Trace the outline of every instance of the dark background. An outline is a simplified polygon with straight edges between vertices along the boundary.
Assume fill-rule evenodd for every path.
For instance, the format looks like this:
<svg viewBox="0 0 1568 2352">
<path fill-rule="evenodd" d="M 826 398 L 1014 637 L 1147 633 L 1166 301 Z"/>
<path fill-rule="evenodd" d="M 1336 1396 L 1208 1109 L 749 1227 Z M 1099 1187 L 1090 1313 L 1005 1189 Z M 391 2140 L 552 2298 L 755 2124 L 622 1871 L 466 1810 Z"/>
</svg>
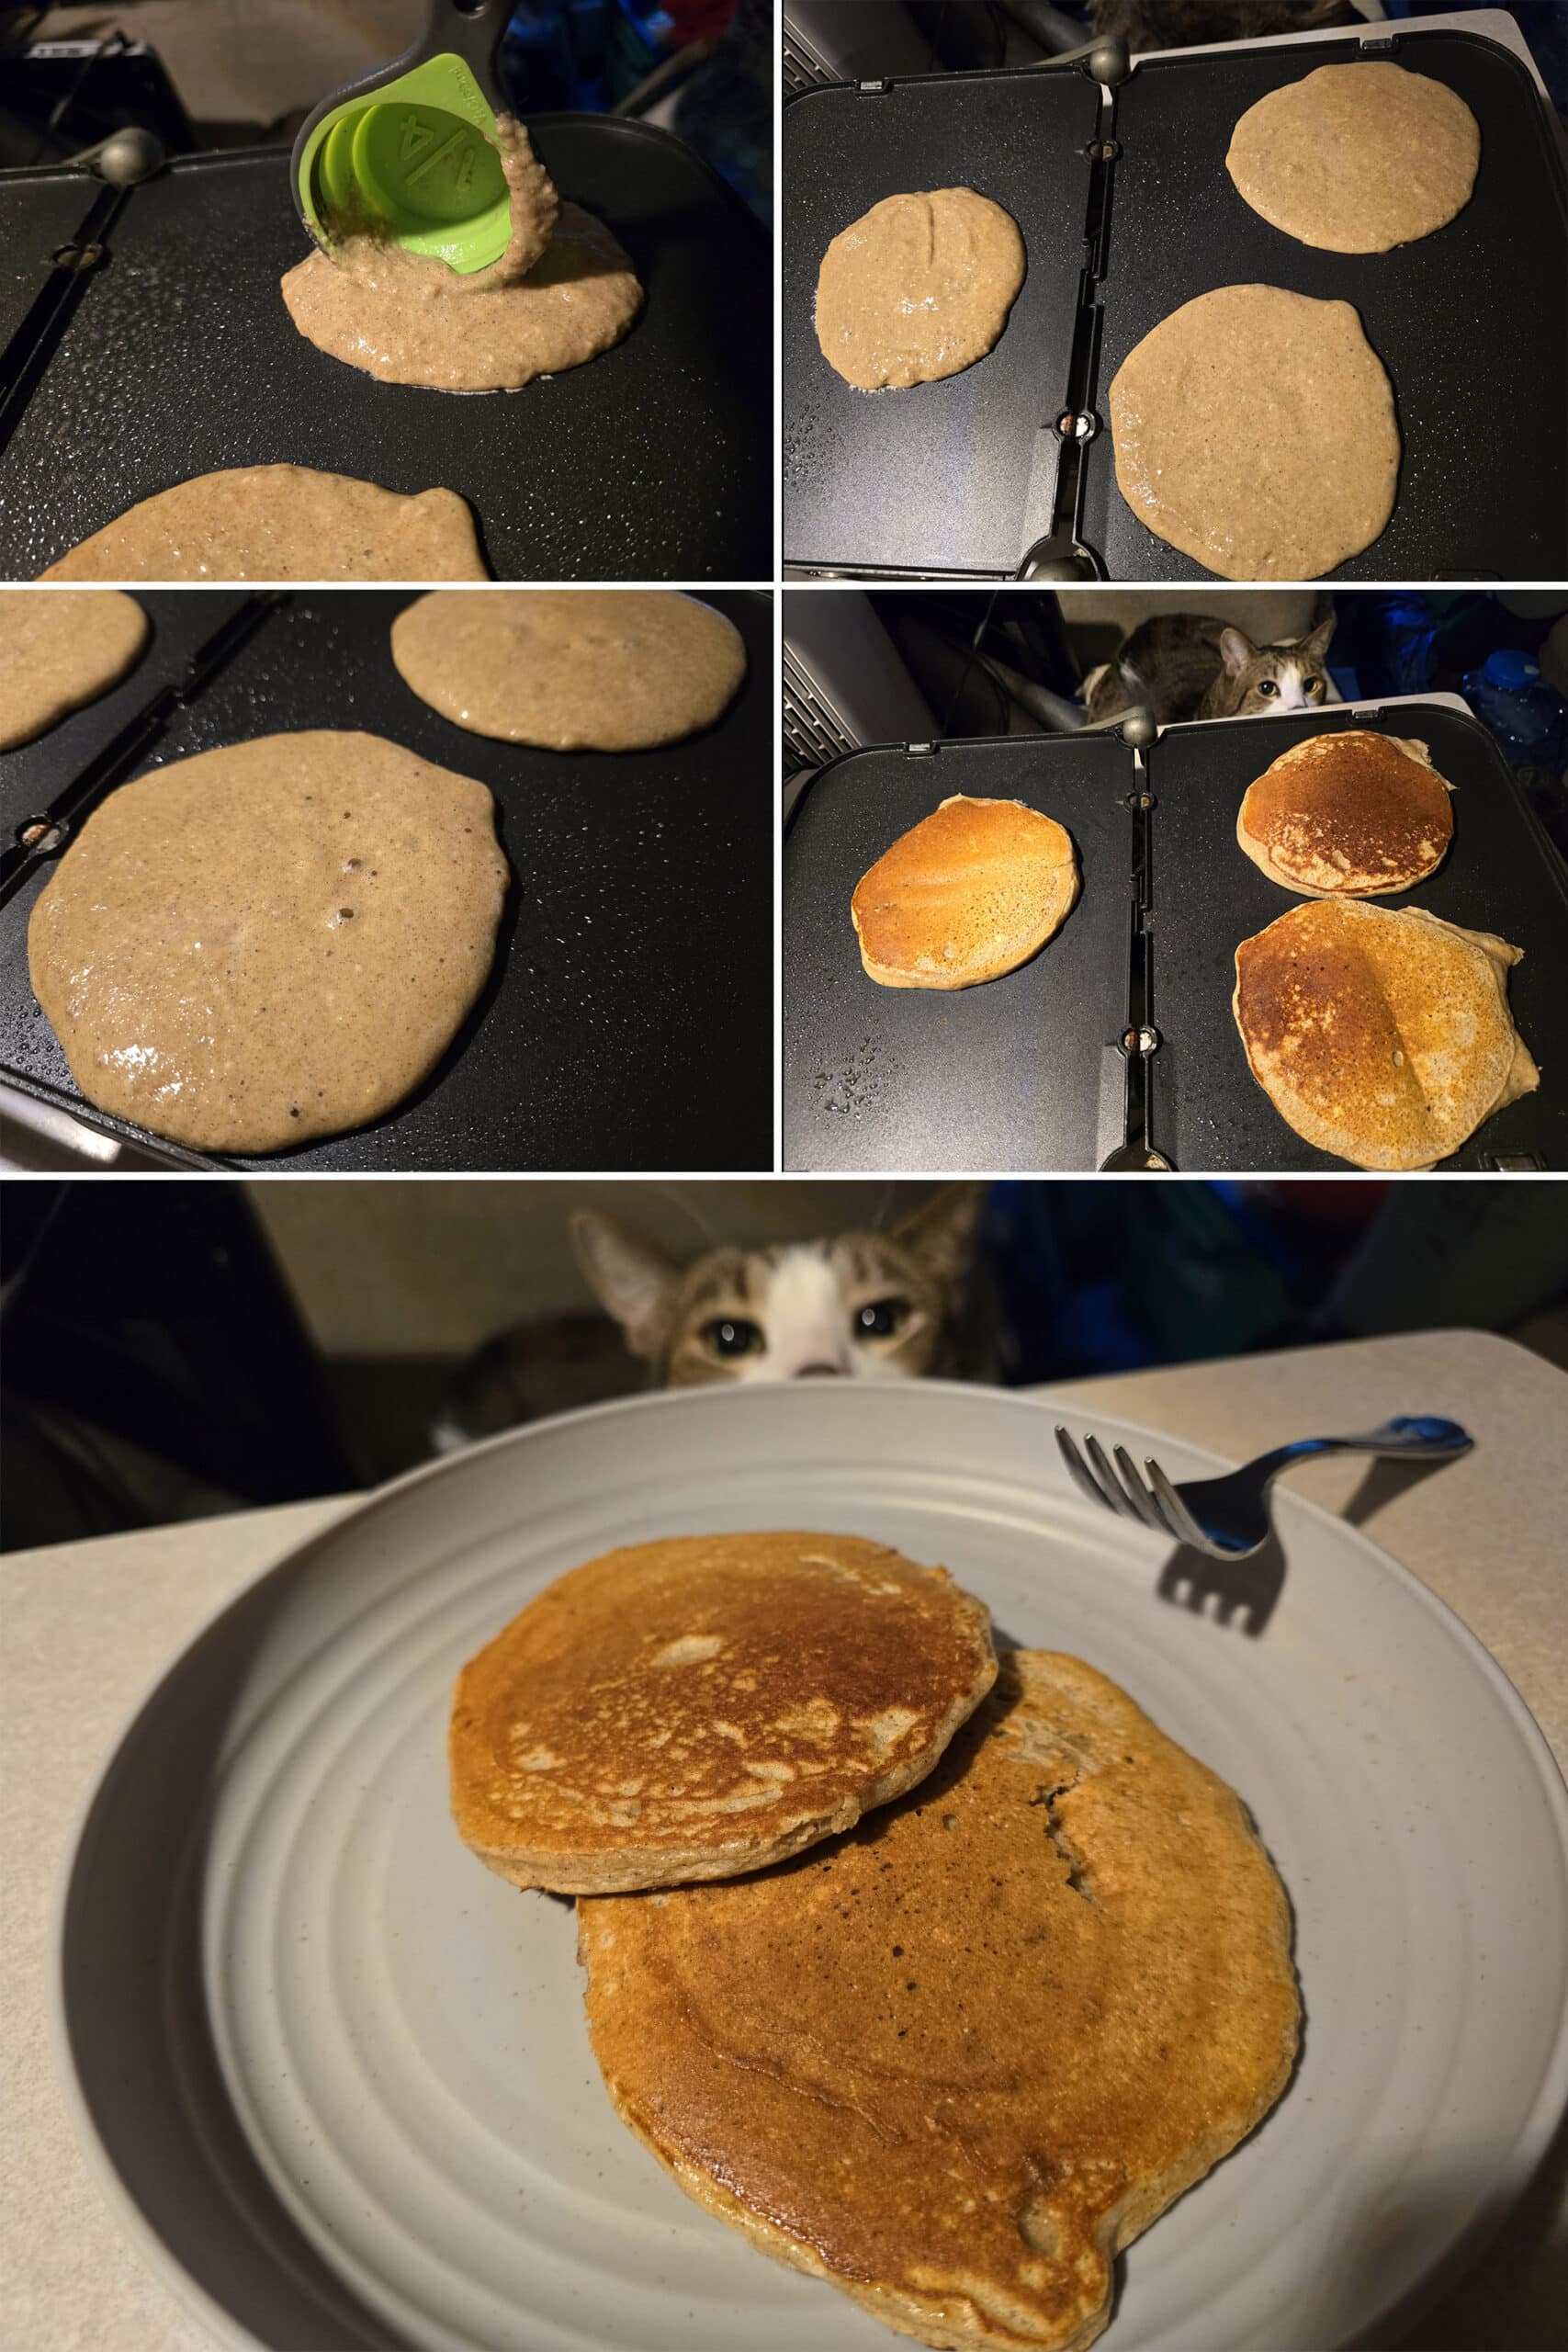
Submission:
<svg viewBox="0 0 1568 2352">
<path fill-rule="evenodd" d="M 457 1365 L 488 1336 L 525 1323 L 536 1329 L 537 1411 L 586 1401 L 561 1340 L 581 1341 L 593 1304 L 567 1247 L 570 1211 L 592 1202 L 680 1254 L 887 1224 L 930 1188 L 852 1182 L 260 1183 L 177 1179 L 108 1183 L 89 1180 L 10 1183 L 0 1248 L 0 1336 L 4 1342 L 4 1545 L 37 1544 L 365 1487 L 427 1457 L 431 1424 Z M 1562 1190 L 1543 1182 L 1344 1179 L 1289 1182 L 1006 1182 L 990 1186 L 965 1334 L 969 1365 L 1011 1385 L 1390 1332 L 1462 1326 L 1503 1332 L 1568 1367 L 1568 1227 Z M 607 1329 L 586 1396 L 636 1390 L 642 1374 Z"/>
</svg>

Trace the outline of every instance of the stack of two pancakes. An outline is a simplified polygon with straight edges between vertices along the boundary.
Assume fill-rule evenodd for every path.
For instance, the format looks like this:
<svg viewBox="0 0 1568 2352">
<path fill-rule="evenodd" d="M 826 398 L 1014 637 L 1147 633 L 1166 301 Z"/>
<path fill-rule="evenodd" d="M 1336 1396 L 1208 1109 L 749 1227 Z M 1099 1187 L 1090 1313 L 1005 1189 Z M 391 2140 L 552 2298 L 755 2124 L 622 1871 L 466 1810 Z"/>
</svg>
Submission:
<svg viewBox="0 0 1568 2352">
<path fill-rule="evenodd" d="M 463 1670 L 450 1729 L 453 1807 L 461 1836 L 489 1866 L 519 1886 L 576 1894 L 591 2040 L 616 2109 L 690 2195 L 770 2255 L 836 2285 L 892 2327 L 938 2346 L 1079 2347 L 1109 2320 L 1114 2255 L 1252 2129 L 1285 2086 L 1299 2017 L 1285 1894 L 1237 1797 L 1092 1668 L 1053 1652 L 994 1653 L 986 1610 L 945 1575 L 860 1538 L 771 1533 L 675 1539 L 606 1555 L 557 1581 Z"/>
<path fill-rule="evenodd" d="M 1440 866 L 1454 836 L 1449 784 L 1434 770 L 1426 743 L 1356 729 L 1314 734 L 1296 743 L 1247 788 L 1237 815 L 1237 842 L 1265 876 L 1305 899 L 1236 949 L 1234 1012 L 1252 1073 L 1291 1126 L 1309 1143 L 1368 1170 L 1427 1169 L 1459 1148 L 1487 1117 L 1540 1083 L 1535 1062 L 1515 1031 L 1507 999 L 1507 975 L 1522 951 L 1496 935 L 1457 927 L 1416 907 L 1390 911 L 1364 902 L 1414 888 Z"/>
</svg>

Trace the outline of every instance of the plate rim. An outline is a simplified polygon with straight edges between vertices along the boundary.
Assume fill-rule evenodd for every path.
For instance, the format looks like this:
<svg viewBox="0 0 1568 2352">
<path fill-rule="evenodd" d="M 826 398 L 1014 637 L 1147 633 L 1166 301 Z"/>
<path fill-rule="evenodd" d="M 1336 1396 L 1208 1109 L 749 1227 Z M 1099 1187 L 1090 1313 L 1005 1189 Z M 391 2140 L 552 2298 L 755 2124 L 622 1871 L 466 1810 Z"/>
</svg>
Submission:
<svg viewBox="0 0 1568 2352">
<path fill-rule="evenodd" d="M 193 1649 L 233 1610 L 273 1577 L 419 1485 L 447 1476 L 472 1455 L 520 1445 L 561 1425 L 609 1420 L 654 1409 L 687 1409 L 694 1400 L 761 1398 L 770 1404 L 799 1392 L 795 1383 L 754 1382 L 716 1389 L 709 1385 L 648 1391 L 527 1422 L 419 1464 L 361 1494 L 340 1514 L 261 1566 L 201 1616 L 175 1654 L 148 1679 L 104 1746 L 72 1820 L 53 1885 L 47 1945 L 48 2037 L 58 2087 L 89 2176 L 134 2254 L 228 2352 L 272 2352 L 186 2268 L 142 2211 L 99 2133 L 73 2059 L 64 1988 L 67 1914 L 87 1826 L 104 1788 L 138 1725 Z M 1352 2343 L 1366 2340 L 1395 2312 L 1413 2317 L 1482 2255 L 1531 2181 L 1568 2109 L 1568 2007 L 1567 2000 L 1537 2090 L 1477 2211 L 1415 2285 L 1359 2321 Z M 1359 1526 L 1293 1489 L 1286 1489 L 1293 1508 L 1328 1524 L 1421 1602 L 1492 1685 L 1540 1784 L 1556 1834 L 1562 1880 L 1568 1888 L 1568 1781 L 1541 1727 L 1506 1671 L 1455 1608 Z M 1236 1457 L 1121 1414 L 1059 1398 L 1054 1387 L 1015 1390 L 984 1383 L 923 1378 L 896 1385 L 912 1393 L 1056 1414 L 1071 1424 L 1115 1425 L 1120 1436 L 1179 1445 L 1218 1473 L 1236 1466 Z M 851 1392 L 886 1393 L 893 1382 L 851 1383 Z"/>
</svg>

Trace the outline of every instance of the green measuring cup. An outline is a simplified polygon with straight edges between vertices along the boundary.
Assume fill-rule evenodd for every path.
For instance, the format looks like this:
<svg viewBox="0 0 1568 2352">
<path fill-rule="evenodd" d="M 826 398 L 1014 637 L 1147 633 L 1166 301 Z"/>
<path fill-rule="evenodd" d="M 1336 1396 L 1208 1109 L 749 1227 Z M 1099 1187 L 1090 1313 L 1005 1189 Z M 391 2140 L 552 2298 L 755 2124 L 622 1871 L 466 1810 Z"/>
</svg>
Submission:
<svg viewBox="0 0 1568 2352">
<path fill-rule="evenodd" d="M 462 275 L 480 269 L 499 259 L 510 237 L 510 197 L 494 139 L 496 118 L 505 106 L 494 78 L 494 57 L 510 12 L 510 0 L 430 0 L 424 34 L 401 58 L 325 98 L 303 125 L 293 150 L 291 181 L 296 209 L 317 243 L 328 243 L 328 222 L 357 220 L 383 223 L 406 251 L 442 260 Z"/>
</svg>

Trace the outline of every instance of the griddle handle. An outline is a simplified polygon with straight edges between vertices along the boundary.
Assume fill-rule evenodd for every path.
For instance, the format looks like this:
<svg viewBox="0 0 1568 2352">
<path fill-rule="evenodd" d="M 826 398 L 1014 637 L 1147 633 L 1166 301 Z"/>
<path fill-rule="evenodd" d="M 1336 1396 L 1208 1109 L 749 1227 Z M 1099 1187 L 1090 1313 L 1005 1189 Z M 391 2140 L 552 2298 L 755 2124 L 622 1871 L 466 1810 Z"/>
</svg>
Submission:
<svg viewBox="0 0 1568 2352">
<path fill-rule="evenodd" d="M 444 54 L 457 54 L 467 64 L 497 115 L 509 111 L 509 103 L 495 76 L 495 58 L 511 12 L 510 0 L 430 0 L 425 28 L 410 49 L 384 66 L 328 94 L 310 113 L 298 134 L 291 157 L 290 191 L 300 220 L 309 231 L 311 225 L 301 195 L 300 172 L 307 145 L 321 120 L 357 98 L 368 101 L 376 92 L 423 62 Z"/>
</svg>

